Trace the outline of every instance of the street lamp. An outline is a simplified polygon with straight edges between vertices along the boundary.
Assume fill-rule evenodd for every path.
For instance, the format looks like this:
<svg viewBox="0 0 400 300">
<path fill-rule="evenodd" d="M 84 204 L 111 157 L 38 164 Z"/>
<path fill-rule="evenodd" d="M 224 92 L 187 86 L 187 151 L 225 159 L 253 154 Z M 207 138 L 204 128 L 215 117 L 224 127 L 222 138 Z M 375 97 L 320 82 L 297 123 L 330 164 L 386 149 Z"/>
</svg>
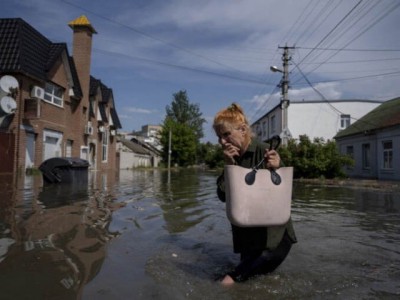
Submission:
<svg viewBox="0 0 400 300">
<path fill-rule="evenodd" d="M 279 72 L 283 73 L 283 71 L 276 66 L 270 66 L 270 70 L 273 72 Z"/>
<path fill-rule="evenodd" d="M 273 72 L 279 72 L 283 74 L 282 79 L 278 87 L 280 87 L 282 96 L 280 104 L 282 111 L 282 143 L 283 145 L 287 145 L 288 135 L 288 107 L 290 102 L 288 98 L 288 88 L 289 83 L 288 68 L 288 59 L 287 61 L 285 54 L 283 59 L 284 63 L 283 66 L 284 66 L 283 70 L 282 70 L 275 66 L 271 66 L 270 69 Z"/>
</svg>

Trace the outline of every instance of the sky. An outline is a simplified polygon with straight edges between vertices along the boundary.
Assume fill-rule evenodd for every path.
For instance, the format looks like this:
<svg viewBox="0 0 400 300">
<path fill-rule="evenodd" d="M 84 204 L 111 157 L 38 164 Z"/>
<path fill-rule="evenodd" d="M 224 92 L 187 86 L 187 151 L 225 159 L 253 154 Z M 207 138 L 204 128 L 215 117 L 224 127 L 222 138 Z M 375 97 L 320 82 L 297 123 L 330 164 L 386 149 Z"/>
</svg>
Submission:
<svg viewBox="0 0 400 300">
<path fill-rule="evenodd" d="M 7 2 L 0 11 L 0 18 L 22 18 L 51 41 L 66 43 L 72 56 L 72 31 L 67 24 L 82 15 L 87 17 L 97 32 L 93 39 L 91 74 L 113 90 L 115 104 L 124 132 L 137 131 L 144 125 L 161 125 L 166 115 L 166 107 L 172 103 L 174 94 L 182 90 L 186 91 L 190 103 L 198 105 L 205 121 L 203 142 L 218 142 L 212 128 L 213 117 L 217 112 L 235 102 L 242 106 L 250 122 L 255 122 L 281 101 L 281 91 L 278 86 L 282 78 L 282 73 L 269 71 L 271 65 L 282 69 L 282 47 L 290 46 L 289 87 L 289 101 L 314 100 L 362 99 L 386 101 L 400 96 L 400 0 L 390 0 L 177 0 L 19 0 Z"/>
</svg>

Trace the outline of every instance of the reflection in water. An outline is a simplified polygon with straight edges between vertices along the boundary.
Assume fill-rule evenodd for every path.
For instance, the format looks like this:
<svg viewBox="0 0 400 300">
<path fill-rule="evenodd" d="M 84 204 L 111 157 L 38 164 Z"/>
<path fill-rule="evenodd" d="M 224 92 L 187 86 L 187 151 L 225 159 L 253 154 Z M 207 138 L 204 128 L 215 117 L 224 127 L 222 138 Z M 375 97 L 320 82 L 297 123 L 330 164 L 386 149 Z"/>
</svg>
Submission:
<svg viewBox="0 0 400 300">
<path fill-rule="evenodd" d="M 299 240 L 284 263 L 275 273 L 226 289 L 213 280 L 228 271 L 237 264 L 238 256 L 232 253 L 230 226 L 226 218 L 224 206 L 216 197 L 215 184 L 217 173 L 197 170 L 148 170 L 123 171 L 119 174 L 90 173 L 89 188 L 72 190 L 64 187 L 41 188 L 41 181 L 25 181 L 15 190 L 13 182 L 1 185 L 8 200 L 0 201 L 0 292 L 5 299 L 22 299 L 29 289 L 30 298 L 95 299 L 396 299 L 400 297 L 400 253 L 398 246 L 400 239 L 400 194 L 395 192 L 326 187 L 319 187 L 295 184 L 292 215 Z"/>
<path fill-rule="evenodd" d="M 201 182 L 201 177 L 195 169 L 191 172 L 179 171 L 171 171 L 175 173 L 172 176 L 167 172 L 162 173 L 161 187 L 155 196 L 161 200 L 161 204 L 160 205 L 163 212 L 164 221 L 166 222 L 166 228 L 170 234 L 174 233 L 185 232 L 191 227 L 199 223 L 207 216 L 203 214 L 204 208 L 201 207 L 201 202 L 199 201 L 203 188 L 200 188 Z M 166 176 L 171 176 L 170 181 L 166 180 Z"/>
<path fill-rule="evenodd" d="M 28 190 L 25 181 L 21 181 L 21 186 L 13 190 L 10 200 L 9 213 L 1 217 L 0 222 L 2 226 L 0 234 L 2 260 L 0 264 L 0 287 L 2 299 L 25 299 L 28 295 L 29 299 L 75 299 L 80 297 L 83 286 L 99 272 L 105 256 L 105 247 L 107 243 L 114 235 L 108 231 L 108 226 L 111 219 L 112 210 L 111 195 L 106 194 L 103 189 L 88 191 L 88 187 L 61 185 L 54 185 L 37 188 L 33 179 L 33 186 Z"/>
</svg>

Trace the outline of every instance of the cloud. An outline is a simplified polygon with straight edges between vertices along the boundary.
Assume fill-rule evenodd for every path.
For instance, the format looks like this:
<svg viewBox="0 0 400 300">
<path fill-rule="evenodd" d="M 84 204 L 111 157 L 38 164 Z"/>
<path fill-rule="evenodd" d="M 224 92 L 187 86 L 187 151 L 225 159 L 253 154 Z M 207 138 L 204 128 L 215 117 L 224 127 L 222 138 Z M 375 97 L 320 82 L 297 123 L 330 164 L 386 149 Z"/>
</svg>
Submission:
<svg viewBox="0 0 400 300">
<path fill-rule="evenodd" d="M 342 94 L 340 91 L 340 85 L 337 83 L 331 83 L 320 83 L 315 85 L 314 87 L 321 95 L 318 94 L 315 90 L 310 87 L 308 87 L 297 89 L 290 89 L 288 94 L 289 100 L 294 101 L 299 101 L 304 99 L 309 100 L 323 100 L 322 96 L 328 100 L 332 100 L 341 99 Z M 254 122 L 263 115 L 274 108 L 275 106 L 279 104 L 281 97 L 280 91 L 273 94 L 267 93 L 259 95 L 256 95 L 251 99 L 247 101 L 250 107 L 248 113 L 249 118 L 250 122 Z"/>
<path fill-rule="evenodd" d="M 128 112 L 143 114 L 151 114 L 155 112 L 155 110 L 143 109 L 144 108 L 130 107 L 126 107 L 124 110 Z"/>
<path fill-rule="evenodd" d="M 318 100 L 322 100 L 321 95 L 328 100 L 333 100 L 341 98 L 342 94 L 339 90 L 339 83 L 329 82 L 331 83 L 319 83 L 314 85 L 314 89 L 309 87 L 298 89 L 289 90 L 289 99 L 298 100 L 306 99 L 309 100 L 315 99 Z M 320 96 L 315 90 L 316 90 L 321 94 Z"/>
<path fill-rule="evenodd" d="M 84 13 L 99 33 L 93 38 L 92 74 L 113 89 L 118 112 L 128 128 L 138 128 L 147 122 L 159 124 L 164 116 L 163 111 L 173 92 L 182 89 L 187 90 L 193 99 L 199 99 L 206 115 L 211 115 L 234 101 L 241 105 L 251 122 L 278 104 L 281 97 L 279 87 L 280 74 L 269 72 L 269 66 L 275 65 L 281 68 L 283 50 L 277 46 L 297 46 L 291 51 L 289 100 L 293 101 L 333 99 L 390 99 L 399 96 L 398 74 L 400 39 L 392 38 L 397 36 L 400 13 L 400 6 L 394 1 L 363 2 L 345 22 L 338 23 L 357 4 L 352 1 L 343 1 L 337 4 L 306 0 L 240 0 L 198 1 L 172 0 L 133 1 L 123 0 L 117 2 L 102 0 L 80 2 L 76 0 L 63 1 L 37 0 L 33 1 L 11 1 L 0 13 L 1 17 L 21 17 L 54 42 L 66 42 L 71 49 L 72 32 L 67 23 Z M 300 70 L 320 93 L 309 87 L 300 74 Z"/>
</svg>

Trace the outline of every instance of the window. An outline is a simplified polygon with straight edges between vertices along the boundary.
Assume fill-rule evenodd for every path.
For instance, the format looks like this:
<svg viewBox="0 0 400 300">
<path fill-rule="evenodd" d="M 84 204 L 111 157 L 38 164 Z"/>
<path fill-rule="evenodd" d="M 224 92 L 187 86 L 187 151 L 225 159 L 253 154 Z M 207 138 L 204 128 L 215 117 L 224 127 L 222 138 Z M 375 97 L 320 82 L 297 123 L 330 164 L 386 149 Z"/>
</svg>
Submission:
<svg viewBox="0 0 400 300">
<path fill-rule="evenodd" d="M 102 134 L 102 161 L 105 162 L 107 161 L 108 153 L 108 130 L 105 130 Z"/>
<path fill-rule="evenodd" d="M 96 107 L 96 102 L 94 98 L 91 98 L 89 102 L 89 119 L 93 117 L 94 119 L 95 115 Z"/>
<path fill-rule="evenodd" d="M 45 93 L 44 97 L 45 101 L 49 102 L 58 106 L 63 106 L 63 99 L 64 89 L 55 85 L 51 83 L 46 83 L 45 88 Z"/>
<path fill-rule="evenodd" d="M 276 128 L 276 120 L 275 116 L 272 116 L 270 120 L 271 126 L 270 124 L 271 130 L 271 134 L 273 134 L 275 132 Z"/>
<path fill-rule="evenodd" d="M 352 159 L 354 160 L 354 147 L 352 146 L 347 146 L 346 149 L 346 155 Z M 347 166 L 347 170 L 348 169 L 350 170 L 354 168 L 351 166 Z"/>
<path fill-rule="evenodd" d="M 348 127 L 349 125 L 350 127 L 350 122 L 351 120 L 350 115 L 348 115 L 342 114 L 341 116 L 340 125 L 340 129 L 344 129 Z"/>
<path fill-rule="evenodd" d="M 263 135 L 266 136 L 268 135 L 268 122 L 266 121 L 263 122 L 263 127 L 262 132 L 263 130 Z"/>
<path fill-rule="evenodd" d="M 346 156 L 347 154 L 350 158 L 354 159 L 354 147 L 352 146 L 347 146 L 346 149 Z"/>
<path fill-rule="evenodd" d="M 370 167 L 370 159 L 371 153 L 370 148 L 370 144 L 363 144 L 362 147 L 362 165 L 364 169 L 369 169 Z"/>
<path fill-rule="evenodd" d="M 81 146 L 80 153 L 80 158 L 82 159 L 89 160 L 89 151 L 87 146 Z"/>
<path fill-rule="evenodd" d="M 43 160 L 46 160 L 53 157 L 60 157 L 62 154 L 62 140 L 63 136 L 62 132 L 52 131 L 54 130 L 48 130 L 44 129 L 43 132 Z"/>
<path fill-rule="evenodd" d="M 261 138 L 262 134 L 261 126 L 258 124 L 256 126 L 256 130 L 257 136 Z"/>
<path fill-rule="evenodd" d="M 65 156 L 68 157 L 72 157 L 72 149 L 73 141 L 71 140 L 67 140 L 65 146 Z"/>
<path fill-rule="evenodd" d="M 382 142 L 383 150 L 383 169 L 392 169 L 393 167 L 392 160 L 393 162 L 393 154 L 392 141 L 384 141 Z"/>
</svg>

